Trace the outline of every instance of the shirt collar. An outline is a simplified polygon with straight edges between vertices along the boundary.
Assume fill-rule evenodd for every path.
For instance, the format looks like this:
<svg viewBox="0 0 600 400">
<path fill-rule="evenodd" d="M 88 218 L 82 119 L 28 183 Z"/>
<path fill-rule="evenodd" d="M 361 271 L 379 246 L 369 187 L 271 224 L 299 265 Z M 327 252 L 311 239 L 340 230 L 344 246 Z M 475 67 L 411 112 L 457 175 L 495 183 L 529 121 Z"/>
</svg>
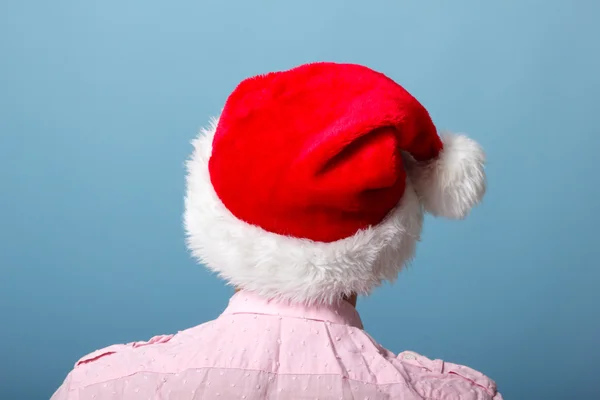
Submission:
<svg viewBox="0 0 600 400">
<path fill-rule="evenodd" d="M 341 300 L 333 304 L 307 305 L 281 300 L 270 300 L 246 291 L 240 291 L 231 298 L 228 306 L 222 315 L 241 314 L 258 314 L 323 321 L 351 326 L 361 329 L 363 328 L 362 322 L 358 313 L 352 305 L 345 301 Z"/>
</svg>

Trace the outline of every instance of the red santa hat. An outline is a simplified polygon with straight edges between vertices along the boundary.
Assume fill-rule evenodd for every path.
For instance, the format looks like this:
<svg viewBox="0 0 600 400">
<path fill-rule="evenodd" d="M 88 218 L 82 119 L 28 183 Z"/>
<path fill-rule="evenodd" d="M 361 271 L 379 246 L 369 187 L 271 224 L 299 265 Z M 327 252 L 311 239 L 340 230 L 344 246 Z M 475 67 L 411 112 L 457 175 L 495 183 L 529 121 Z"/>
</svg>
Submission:
<svg viewBox="0 0 600 400">
<path fill-rule="evenodd" d="M 315 63 L 251 78 L 242 81 L 229 97 L 221 114 L 194 142 L 194 152 L 188 164 L 185 221 L 189 247 L 198 259 L 233 285 L 270 297 L 305 302 L 330 302 L 351 293 L 366 294 L 384 281 L 393 281 L 402 267 L 412 258 L 421 230 L 424 210 L 438 216 L 458 219 L 465 217 L 485 193 L 484 154 L 478 143 L 462 135 L 439 135 L 426 109 L 402 87 L 384 75 L 363 66 L 349 64 Z"/>
</svg>

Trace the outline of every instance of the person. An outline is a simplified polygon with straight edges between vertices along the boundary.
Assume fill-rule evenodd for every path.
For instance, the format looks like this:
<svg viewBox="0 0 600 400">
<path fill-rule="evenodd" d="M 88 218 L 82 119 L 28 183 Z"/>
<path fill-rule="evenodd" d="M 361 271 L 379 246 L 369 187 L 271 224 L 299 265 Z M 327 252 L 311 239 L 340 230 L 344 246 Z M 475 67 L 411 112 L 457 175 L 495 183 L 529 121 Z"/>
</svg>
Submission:
<svg viewBox="0 0 600 400">
<path fill-rule="evenodd" d="M 237 289 L 223 313 L 216 319 L 172 335 L 154 337 L 148 341 L 110 346 L 80 359 L 51 400 L 154 399 L 307 399 L 502 400 L 493 380 L 471 368 L 405 351 L 397 355 L 381 346 L 366 333 L 355 307 L 357 296 L 367 296 L 383 282 L 395 280 L 402 267 L 413 257 L 422 227 L 424 211 L 445 218 L 462 219 L 482 200 L 485 192 L 484 152 L 476 142 L 463 135 L 447 134 L 439 135 L 426 109 L 406 90 L 387 76 L 361 65 L 320 62 L 242 80 L 228 98 L 221 114 L 194 142 L 194 152 L 188 164 L 185 222 L 190 250 L 203 264 Z"/>
</svg>

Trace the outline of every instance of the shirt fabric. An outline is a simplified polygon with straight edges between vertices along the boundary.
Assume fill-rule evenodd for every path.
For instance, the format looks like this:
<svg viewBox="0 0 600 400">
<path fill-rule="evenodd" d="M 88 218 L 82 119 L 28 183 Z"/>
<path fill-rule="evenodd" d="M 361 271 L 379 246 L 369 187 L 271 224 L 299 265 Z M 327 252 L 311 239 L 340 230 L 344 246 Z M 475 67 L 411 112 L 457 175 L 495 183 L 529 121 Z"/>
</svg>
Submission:
<svg viewBox="0 0 600 400">
<path fill-rule="evenodd" d="M 332 305 L 308 306 L 264 299 L 248 292 L 239 292 L 232 297 L 227 308 L 217 319 L 172 335 L 158 336 L 148 341 L 111 346 L 94 352 L 80 359 L 50 400 L 167 400 L 193 400 L 222 399 L 266 400 L 270 399 L 353 400 L 503 400 L 492 380 L 471 368 L 438 360 L 431 360 L 414 352 L 404 352 L 396 355 L 379 345 L 364 331 L 357 310 L 345 301 Z"/>
</svg>

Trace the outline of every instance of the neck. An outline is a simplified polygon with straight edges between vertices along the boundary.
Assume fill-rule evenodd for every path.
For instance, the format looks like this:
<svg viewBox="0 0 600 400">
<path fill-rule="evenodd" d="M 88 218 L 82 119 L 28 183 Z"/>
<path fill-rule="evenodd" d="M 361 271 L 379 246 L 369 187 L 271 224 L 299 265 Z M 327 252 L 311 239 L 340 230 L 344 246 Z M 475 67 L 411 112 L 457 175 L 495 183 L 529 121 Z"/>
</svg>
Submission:
<svg viewBox="0 0 600 400">
<path fill-rule="evenodd" d="M 356 307 L 357 301 L 357 294 L 355 293 L 351 294 L 353 295 L 347 296 L 343 296 L 343 300 L 344 300 L 350 304 L 354 307 Z"/>
<path fill-rule="evenodd" d="M 356 307 L 357 301 L 357 294 L 354 293 L 349 296 L 344 295 L 342 298 L 345 301 L 354 307 Z M 235 294 L 236 293 L 242 290 L 240 288 L 236 288 L 235 290 Z"/>
</svg>

